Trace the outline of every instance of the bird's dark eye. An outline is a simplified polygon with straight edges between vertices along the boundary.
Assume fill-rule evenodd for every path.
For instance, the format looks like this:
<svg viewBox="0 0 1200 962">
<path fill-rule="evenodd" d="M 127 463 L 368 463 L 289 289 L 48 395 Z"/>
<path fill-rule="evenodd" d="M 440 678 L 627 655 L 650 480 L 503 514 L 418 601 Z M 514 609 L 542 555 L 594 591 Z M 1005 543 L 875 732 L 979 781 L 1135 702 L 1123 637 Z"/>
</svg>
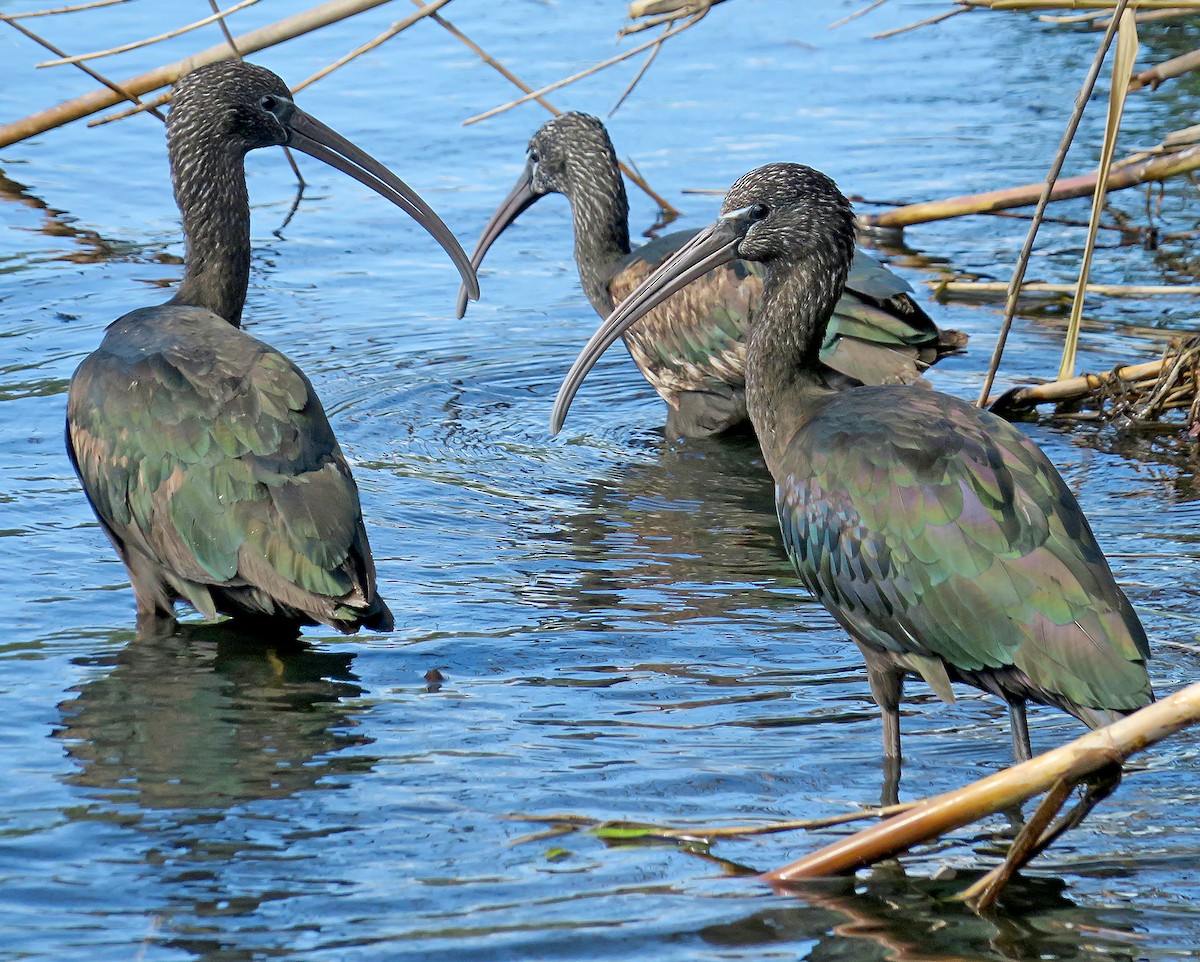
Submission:
<svg viewBox="0 0 1200 962">
<path fill-rule="evenodd" d="M 274 113 L 278 105 L 278 101 L 274 96 L 266 95 L 261 98 L 259 102 L 260 105 L 265 111 Z"/>
<path fill-rule="evenodd" d="M 538 164 L 540 159 L 537 150 L 530 149 L 528 153 L 528 158 L 531 164 Z"/>
<path fill-rule="evenodd" d="M 749 208 L 748 213 L 749 218 L 753 221 L 760 221 L 767 217 L 769 213 L 769 209 L 766 204 L 756 203 Z"/>
</svg>

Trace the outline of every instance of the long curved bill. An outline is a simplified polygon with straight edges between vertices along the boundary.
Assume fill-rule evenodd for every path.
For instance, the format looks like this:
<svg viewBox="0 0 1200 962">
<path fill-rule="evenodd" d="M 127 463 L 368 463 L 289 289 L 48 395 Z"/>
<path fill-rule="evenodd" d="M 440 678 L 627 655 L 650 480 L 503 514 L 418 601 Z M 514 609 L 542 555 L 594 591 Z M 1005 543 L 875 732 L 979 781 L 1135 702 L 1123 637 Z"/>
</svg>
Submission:
<svg viewBox="0 0 1200 962">
<path fill-rule="evenodd" d="M 586 344 L 560 386 L 551 417 L 551 432 L 557 434 L 564 422 L 571 403 L 583 381 L 601 355 L 627 330 L 643 316 L 679 290 L 711 270 L 735 259 L 741 235 L 729 220 L 722 218 L 695 236 L 655 270 L 624 300 L 619 304 Z"/>
<path fill-rule="evenodd" d="M 305 153 L 350 176 L 402 209 L 430 233 L 451 257 L 462 277 L 464 294 L 478 300 L 479 289 L 475 271 L 466 253 L 445 223 L 417 193 L 383 165 L 345 138 L 299 108 L 295 108 L 287 120 L 288 138 L 287 145 Z"/>
<path fill-rule="evenodd" d="M 521 176 L 493 214 L 483 231 L 471 257 L 470 263 L 474 271 L 478 269 L 490 247 L 508 226 L 512 224 L 521 213 L 544 195 L 534 192 L 532 185 L 533 181 L 533 164 L 528 162 Z M 456 316 L 461 319 L 465 313 L 469 291 L 465 284 L 460 287 L 456 309 Z"/>
</svg>

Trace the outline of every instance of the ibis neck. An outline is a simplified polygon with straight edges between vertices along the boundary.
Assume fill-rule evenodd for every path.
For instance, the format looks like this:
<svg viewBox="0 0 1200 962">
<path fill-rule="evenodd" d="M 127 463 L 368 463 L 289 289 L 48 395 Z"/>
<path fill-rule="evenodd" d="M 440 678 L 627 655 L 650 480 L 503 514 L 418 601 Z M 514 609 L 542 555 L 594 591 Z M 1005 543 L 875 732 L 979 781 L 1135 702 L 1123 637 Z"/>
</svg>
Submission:
<svg viewBox="0 0 1200 962">
<path fill-rule="evenodd" d="M 746 405 L 770 471 L 777 477 L 776 470 L 791 438 L 815 413 L 821 402 L 836 393 L 826 380 L 819 353 L 829 319 L 844 288 L 847 269 L 843 267 L 831 283 L 813 283 L 812 278 L 830 275 L 828 265 L 773 261 L 768 264 L 762 300 L 749 331 L 746 362 Z"/>
<path fill-rule="evenodd" d="M 250 264 L 250 210 L 242 154 L 215 146 L 185 154 L 172 152 L 172 169 L 176 200 L 181 211 L 186 245 L 184 278 L 171 303 L 207 308 L 238 328 L 247 293 Z"/>
<path fill-rule="evenodd" d="M 608 289 L 609 281 L 631 249 L 628 226 L 628 198 L 619 170 L 614 164 L 613 169 L 603 172 L 591 171 L 584 188 L 568 195 L 572 205 L 575 241 L 575 259 L 584 291 L 596 311 L 605 318 L 615 306 Z"/>
</svg>

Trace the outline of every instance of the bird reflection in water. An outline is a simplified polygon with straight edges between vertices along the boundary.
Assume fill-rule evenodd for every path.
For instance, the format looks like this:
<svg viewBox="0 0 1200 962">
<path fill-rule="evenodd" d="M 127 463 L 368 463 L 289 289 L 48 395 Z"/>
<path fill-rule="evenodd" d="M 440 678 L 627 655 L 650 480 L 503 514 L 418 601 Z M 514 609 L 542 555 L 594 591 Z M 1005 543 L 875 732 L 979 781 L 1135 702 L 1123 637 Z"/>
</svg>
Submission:
<svg viewBox="0 0 1200 962">
<path fill-rule="evenodd" d="M 613 613 L 634 614 L 642 621 L 664 624 L 728 615 L 730 607 L 744 608 L 751 584 L 787 575 L 787 561 L 779 542 L 771 481 L 751 432 L 729 437 L 674 443 L 658 438 L 647 442 L 652 448 L 617 474 L 590 478 L 581 494 L 575 485 L 570 493 L 580 510 L 558 518 L 558 524 L 545 537 L 556 545 L 567 545 L 577 567 L 570 578 L 541 584 L 542 601 L 608 620 Z"/>
<path fill-rule="evenodd" d="M 352 653 L 317 651 L 286 635 L 276 643 L 252 641 L 226 623 L 213 625 L 181 624 L 177 633 L 141 634 L 118 652 L 86 660 L 90 666 L 112 665 L 111 671 L 84 684 L 75 696 L 61 703 L 62 727 L 55 733 L 79 768 L 70 782 L 97 791 L 83 817 L 95 817 L 114 805 L 124 810 L 132 803 L 142 810 L 177 808 L 211 811 L 248 800 L 284 798 L 319 787 L 329 788 L 338 776 L 370 770 L 374 760 L 359 753 L 342 754 L 371 743 L 347 713 L 343 703 L 364 693 L 351 669 Z"/>
</svg>

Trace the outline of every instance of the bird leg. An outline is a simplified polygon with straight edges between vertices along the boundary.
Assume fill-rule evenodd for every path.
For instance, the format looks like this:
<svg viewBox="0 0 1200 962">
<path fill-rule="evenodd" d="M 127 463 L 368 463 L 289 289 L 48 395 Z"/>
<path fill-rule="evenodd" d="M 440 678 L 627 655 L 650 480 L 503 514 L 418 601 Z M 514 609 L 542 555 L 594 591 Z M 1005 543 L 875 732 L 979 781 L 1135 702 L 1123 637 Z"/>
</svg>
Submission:
<svg viewBox="0 0 1200 962">
<path fill-rule="evenodd" d="M 1008 706 L 1014 758 L 1016 763 L 1026 762 L 1032 758 L 1032 753 L 1027 721 L 1025 698 L 1017 696 L 1011 696 L 1006 699 Z"/>
<path fill-rule="evenodd" d="M 993 907 L 1001 891 L 1017 871 L 1067 831 L 1077 826 L 1096 805 L 1110 794 L 1120 783 L 1122 772 L 1119 760 L 1112 759 L 1096 768 L 1094 754 L 1081 760 L 1088 768 L 1084 771 L 1068 771 L 1051 788 L 1011 845 L 1003 863 L 990 871 L 957 897 L 979 911 L 986 911 Z M 1083 784 L 1083 795 L 1072 809 L 1051 824 L 1076 787 Z"/>
<path fill-rule="evenodd" d="M 884 778 L 881 794 L 881 804 L 885 806 L 897 804 L 902 761 L 899 715 L 898 711 L 903 689 L 903 673 L 877 664 L 873 652 L 859 644 L 867 663 L 868 678 L 873 698 L 881 709 L 884 758 L 883 762 Z"/>
</svg>

